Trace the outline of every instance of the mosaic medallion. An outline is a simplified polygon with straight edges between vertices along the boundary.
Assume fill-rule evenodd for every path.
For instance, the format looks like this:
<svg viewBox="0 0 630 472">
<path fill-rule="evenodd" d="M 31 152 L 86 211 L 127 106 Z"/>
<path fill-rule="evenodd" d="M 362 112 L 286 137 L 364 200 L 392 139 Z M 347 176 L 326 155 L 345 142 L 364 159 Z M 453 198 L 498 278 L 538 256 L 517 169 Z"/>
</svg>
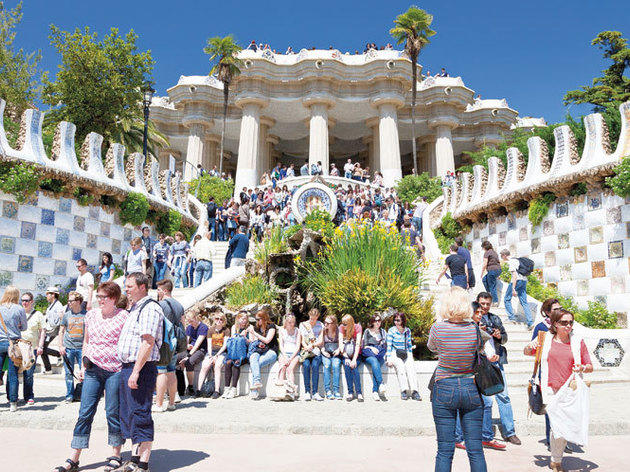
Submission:
<svg viewBox="0 0 630 472">
<path fill-rule="evenodd" d="M 80 216 L 74 216 L 74 218 L 73 229 L 76 231 L 81 232 L 85 231 L 85 218 Z"/>
<path fill-rule="evenodd" d="M 574 247 L 574 259 L 576 263 L 585 262 L 587 261 L 587 246 L 582 246 L 578 247 Z"/>
<path fill-rule="evenodd" d="M 0 270 L 0 287 L 4 287 L 8 286 L 12 284 L 12 273 L 9 271 L 4 270 Z"/>
<path fill-rule="evenodd" d="M 110 232 L 111 226 L 109 223 L 102 222 L 104 223 L 101 223 L 101 235 L 106 236 L 110 236 Z"/>
<path fill-rule="evenodd" d="M 592 272 L 592 277 L 595 278 L 601 278 L 606 276 L 605 261 L 593 261 L 595 262 L 591 262 Z"/>
<path fill-rule="evenodd" d="M 7 218 L 11 219 L 15 219 L 17 215 L 18 211 L 18 207 L 17 203 L 9 201 L 3 201 L 2 211 L 2 215 Z"/>
<path fill-rule="evenodd" d="M 59 276 L 66 276 L 67 265 L 67 261 L 61 261 L 57 260 L 54 264 L 54 275 Z"/>
<path fill-rule="evenodd" d="M 564 202 L 566 203 L 557 204 L 556 207 L 556 218 L 559 218 L 563 217 L 568 216 L 568 202 Z"/>
<path fill-rule="evenodd" d="M 600 208 L 602 204 L 601 199 L 598 195 L 593 197 L 588 197 L 588 210 L 591 211 L 596 210 Z"/>
<path fill-rule="evenodd" d="M 53 210 L 47 209 L 42 209 L 41 212 L 41 224 L 44 225 L 54 226 L 55 222 L 55 213 Z"/>
<path fill-rule="evenodd" d="M 15 238 L 11 237 L 1 237 L 0 240 L 0 252 L 8 254 L 14 254 L 15 250 Z"/>
<path fill-rule="evenodd" d="M 96 220 L 99 218 L 100 208 L 95 206 L 90 206 L 89 209 L 89 217 Z"/>
<path fill-rule="evenodd" d="M 56 238 L 56 242 L 57 244 L 68 245 L 69 241 L 69 230 L 65 229 L 57 228 Z"/>
<path fill-rule="evenodd" d="M 62 212 L 66 213 L 70 213 L 72 208 L 72 200 L 67 198 L 66 198 L 61 197 L 59 201 L 59 211 Z"/>
<path fill-rule="evenodd" d="M 23 221 L 21 224 L 21 238 L 34 240 L 35 238 L 36 228 L 36 224 L 35 223 Z"/>
<path fill-rule="evenodd" d="M 325 184 L 318 182 L 310 182 L 298 188 L 291 200 L 291 206 L 294 214 L 300 223 L 310 212 L 317 210 L 321 210 L 329 213 L 333 218 L 336 214 L 337 210 L 337 200 L 333 191 Z"/>
<path fill-rule="evenodd" d="M 82 256 L 82 249 L 78 248 L 73 248 L 72 251 L 72 260 L 74 261 L 78 261 Z"/>
<path fill-rule="evenodd" d="M 97 240 L 97 236 L 93 234 L 88 234 L 87 237 L 86 246 L 89 248 L 96 248 Z"/>
<path fill-rule="evenodd" d="M 28 256 L 20 255 L 18 261 L 18 269 L 17 267 L 18 272 L 32 273 L 33 267 L 33 258 L 32 256 Z"/>
<path fill-rule="evenodd" d="M 594 351 L 595 356 L 603 367 L 618 367 L 621 363 L 625 354 L 626 353 L 617 339 L 604 338 L 599 340 L 598 344 Z"/>
</svg>

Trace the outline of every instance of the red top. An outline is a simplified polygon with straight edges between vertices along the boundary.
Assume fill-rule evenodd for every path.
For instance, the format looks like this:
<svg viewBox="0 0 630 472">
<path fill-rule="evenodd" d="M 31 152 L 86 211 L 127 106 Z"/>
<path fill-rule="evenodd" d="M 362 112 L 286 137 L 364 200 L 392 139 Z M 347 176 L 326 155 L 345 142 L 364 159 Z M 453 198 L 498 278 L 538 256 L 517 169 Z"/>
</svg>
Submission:
<svg viewBox="0 0 630 472">
<path fill-rule="evenodd" d="M 571 345 L 560 342 L 552 341 L 548 357 L 548 384 L 555 393 L 564 385 L 571 375 L 573 371 L 574 361 L 571 349 Z M 581 343 L 581 365 L 591 364 L 590 356 L 583 340 Z"/>
<path fill-rule="evenodd" d="M 118 309 L 113 317 L 102 319 L 99 309 L 88 311 L 85 321 L 85 328 L 88 335 L 88 344 L 83 353 L 87 357 L 96 365 L 104 370 L 112 372 L 117 372 L 121 370 L 122 366 L 118 356 L 118 343 L 121 331 L 129 314 L 126 310 Z"/>
</svg>

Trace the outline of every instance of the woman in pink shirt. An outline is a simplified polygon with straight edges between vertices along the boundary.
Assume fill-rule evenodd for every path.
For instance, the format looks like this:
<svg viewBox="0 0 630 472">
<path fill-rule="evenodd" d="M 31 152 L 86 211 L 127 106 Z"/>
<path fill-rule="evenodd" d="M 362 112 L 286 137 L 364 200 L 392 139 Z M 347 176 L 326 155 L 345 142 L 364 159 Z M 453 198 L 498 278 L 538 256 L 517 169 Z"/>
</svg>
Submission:
<svg viewBox="0 0 630 472">
<path fill-rule="evenodd" d="M 83 367 L 81 372 L 77 372 L 78 377 L 83 379 L 79 417 L 75 426 L 71 444 L 72 452 L 64 465 L 54 468 L 56 472 L 79 471 L 79 458 L 82 450 L 88 448 L 92 423 L 100 398 L 105 392 L 105 406 L 108 429 L 108 442 L 112 449 L 113 455 L 107 458 L 106 472 L 122 466 L 121 447 L 124 442 L 121 433 L 119 414 L 119 376 L 122 366 L 117 354 L 117 345 L 121 331 L 129 312 L 116 307 L 121 295 L 121 288 L 115 282 L 105 282 L 98 287 L 97 296 L 99 307 L 91 310 L 85 315 L 85 330 L 83 346 Z"/>
<path fill-rule="evenodd" d="M 524 354 L 535 356 L 538 349 L 542 349 L 540 364 L 541 387 L 543 396 L 543 403 L 548 404 L 551 397 L 556 394 L 567 381 L 573 373 L 589 373 L 593 371 L 593 366 L 587 349 L 583 340 L 573 333 L 574 315 L 567 310 L 559 309 L 551 312 L 550 319 L 549 335 L 544 335 L 542 343 L 536 338 L 524 348 Z M 564 470 L 561 464 L 567 441 L 563 438 L 556 438 L 551 423 L 550 450 L 551 454 L 550 467 L 553 471 L 560 472 Z"/>
</svg>

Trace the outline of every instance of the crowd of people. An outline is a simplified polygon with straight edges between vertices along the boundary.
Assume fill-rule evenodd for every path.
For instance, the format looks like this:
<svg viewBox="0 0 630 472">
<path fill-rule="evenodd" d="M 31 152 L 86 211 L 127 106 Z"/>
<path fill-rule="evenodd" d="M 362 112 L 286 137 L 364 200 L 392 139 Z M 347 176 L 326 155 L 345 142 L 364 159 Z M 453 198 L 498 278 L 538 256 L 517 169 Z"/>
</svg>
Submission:
<svg viewBox="0 0 630 472">
<path fill-rule="evenodd" d="M 267 43 L 258 43 L 254 40 L 252 40 L 245 49 L 255 51 L 269 51 L 275 54 L 280 54 L 277 50 L 273 48 Z M 365 48 L 364 46 L 363 54 L 367 53 L 371 50 L 394 50 L 393 44 L 389 43 L 383 46 L 377 46 L 376 43 L 366 43 Z M 292 47 L 293 46 L 288 46 L 286 50 L 285 55 L 291 55 L 296 54 Z M 332 45 L 328 47 L 329 50 L 333 50 L 335 49 Z M 359 51 L 355 49 L 354 54 L 358 56 Z M 316 50 L 316 47 L 311 47 L 310 50 Z M 344 54 L 350 54 L 349 51 Z"/>
</svg>

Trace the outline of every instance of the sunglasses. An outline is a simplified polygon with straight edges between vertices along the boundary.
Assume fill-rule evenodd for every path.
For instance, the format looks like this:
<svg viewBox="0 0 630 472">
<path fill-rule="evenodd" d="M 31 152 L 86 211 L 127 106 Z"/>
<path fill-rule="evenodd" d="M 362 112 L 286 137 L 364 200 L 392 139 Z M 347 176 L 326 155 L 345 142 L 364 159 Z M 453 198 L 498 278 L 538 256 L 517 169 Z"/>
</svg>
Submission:
<svg viewBox="0 0 630 472">
<path fill-rule="evenodd" d="M 377 319 L 372 320 L 375 322 L 380 322 L 383 320 L 377 318 Z"/>
<path fill-rule="evenodd" d="M 78 301 L 78 299 L 68 299 L 68 302 L 73 302 Z"/>
<path fill-rule="evenodd" d="M 102 295 L 98 294 L 97 296 L 96 294 L 96 298 L 101 299 L 105 299 L 110 298 L 106 295 Z"/>
<path fill-rule="evenodd" d="M 398 318 L 394 319 L 395 324 L 397 322 L 402 322 L 402 319 Z"/>
<path fill-rule="evenodd" d="M 572 326 L 574 323 L 574 321 L 572 320 L 560 320 L 556 323 L 562 326 Z"/>
<path fill-rule="evenodd" d="M 32 301 L 33 300 L 27 299 L 21 299 L 21 303 L 28 303 Z"/>
</svg>

